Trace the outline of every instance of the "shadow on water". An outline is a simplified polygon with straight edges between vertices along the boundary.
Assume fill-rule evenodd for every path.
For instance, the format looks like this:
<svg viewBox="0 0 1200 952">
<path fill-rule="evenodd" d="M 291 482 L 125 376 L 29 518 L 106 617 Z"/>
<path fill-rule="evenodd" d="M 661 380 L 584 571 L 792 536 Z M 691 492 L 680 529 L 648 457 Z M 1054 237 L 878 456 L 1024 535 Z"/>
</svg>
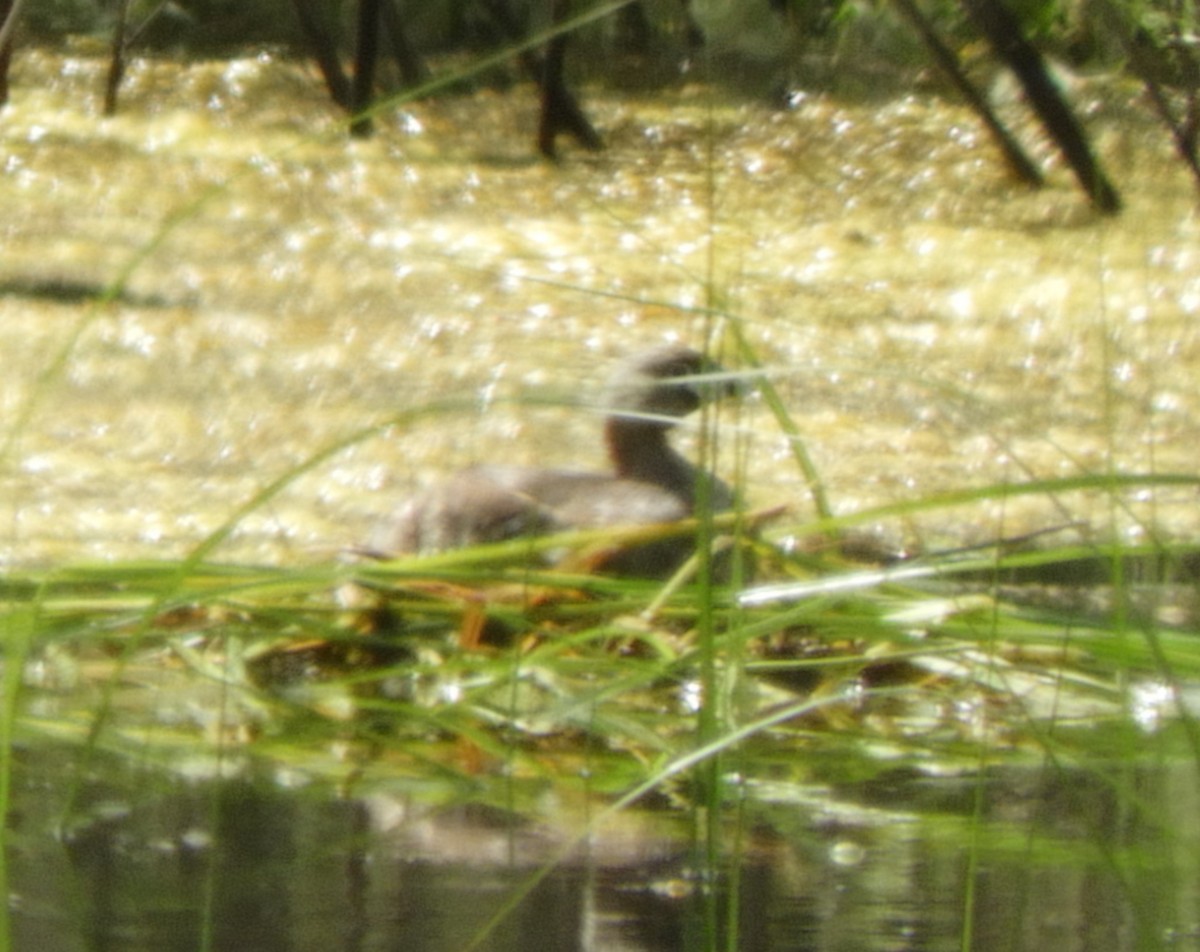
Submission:
<svg viewBox="0 0 1200 952">
<path fill-rule="evenodd" d="M 424 804 L 412 796 L 342 797 L 323 783 L 288 787 L 264 778 L 184 781 L 95 755 L 81 780 L 72 750 L 44 747 L 20 752 L 8 854 L 14 949 L 116 949 L 293 950 L 617 949 L 678 950 L 704 948 L 706 896 L 724 921 L 736 907 L 740 950 L 961 948 L 967 884 L 974 871 L 973 947 L 1112 950 L 1152 947 L 1195 948 L 1162 934 L 1197 888 L 1194 868 L 1179 855 L 1196 841 L 1197 792 L 1180 770 L 1140 770 L 1130 781 L 1149 809 L 1135 816 L 1111 778 L 1084 771 L 1008 769 L 989 775 L 985 784 L 900 770 L 852 788 L 757 788 L 747 791 L 741 856 L 709 878 L 700 873 L 687 822 L 678 815 L 622 815 L 613 829 L 600 829 L 542 878 L 537 876 L 564 851 L 564 834 L 486 806 Z M 60 824 L 69 789 L 76 785 L 74 820 Z M 488 932 L 490 922 L 519 895 L 525 896 Z M 984 821 L 973 829 L 967 821 L 978 808 Z M 972 837 L 979 864 L 969 861 Z"/>
</svg>

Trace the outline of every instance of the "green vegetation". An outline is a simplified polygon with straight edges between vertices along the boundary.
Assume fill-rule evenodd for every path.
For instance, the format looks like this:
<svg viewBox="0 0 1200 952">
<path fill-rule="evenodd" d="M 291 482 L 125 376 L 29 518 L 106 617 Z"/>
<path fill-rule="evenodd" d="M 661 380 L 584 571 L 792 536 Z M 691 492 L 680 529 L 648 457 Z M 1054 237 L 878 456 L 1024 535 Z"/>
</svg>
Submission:
<svg viewBox="0 0 1200 952">
<path fill-rule="evenodd" d="M 761 387 L 819 513 L 811 522 L 747 512 L 686 527 L 734 560 L 732 585 L 711 578 L 707 553 L 668 584 L 601 578 L 582 572 L 589 550 L 620 541 L 614 533 L 579 533 L 410 559 L 297 567 L 224 564 L 220 547 L 241 520 L 267 506 L 282 488 L 383 428 L 349 434 L 262 490 L 183 560 L 11 569 L 0 583 L 3 691 L 0 713 L 0 813 L 9 814 L 16 747 L 60 742 L 90 755 L 113 754 L 163 773 L 265 762 L 357 795 L 386 784 L 436 803 L 482 803 L 528 817 L 548 789 L 588 806 L 587 818 L 561 852 L 622 811 L 643 804 L 695 818 L 710 869 L 735 868 L 753 803 L 755 822 L 785 831 L 788 820 L 766 807 L 818 788 L 852 800 L 900 775 L 964 777 L 970 797 L 924 807 L 976 868 L 989 856 L 1028 849 L 1035 863 L 1061 847 L 1082 865 L 1093 848 L 1126 876 L 1134 903 L 1145 857 L 1085 841 L 1029 847 L 1038 832 L 991 820 L 983 805 L 991 776 L 1006 769 L 1086 777 L 1113 791 L 1123 814 L 1158 829 L 1132 774 L 1163 762 L 1200 771 L 1200 736 L 1188 694 L 1200 680 L 1196 549 L 1171 542 L 1121 543 L 1119 534 L 1095 546 L 997 538 L 994 547 L 902 560 L 854 556 L 856 527 L 933 512 L 952 522 L 966 505 L 1032 495 L 1053 499 L 1086 494 L 1097 511 L 1123 512 L 1133 496 L 1200 488 L 1196 474 L 1095 472 L 1064 479 L 988 485 L 838 516 L 785 403 L 751 372 L 746 383 Z M 760 360 L 736 316 L 711 310 L 708 334 L 751 368 Z M 172 217 L 105 294 L 114 300 L 130 274 L 209 198 L 206 194 Z M 74 335 L 48 363 L 28 406 L 49 392 L 70 363 Z M 413 407 L 383 427 L 456 412 L 440 405 Z M 6 455 L 30 419 L 29 406 L 14 414 L 3 445 Z M 536 557 L 560 548 L 576 554 L 555 570 Z M 1156 948 L 1153 922 L 1145 920 L 1139 947 Z M 712 419 L 708 439 L 729 439 L 722 419 Z M 719 943 L 715 917 L 704 933 L 711 949 Z M 506 911 L 537 885 L 533 876 Z M 968 924 L 974 898 L 961 896 Z"/>
<path fill-rule="evenodd" d="M 761 586 L 737 589 L 682 577 L 664 585 L 535 567 L 537 552 L 614 543 L 611 534 L 582 533 L 388 562 L 301 568 L 236 566 L 211 562 L 216 536 L 183 562 L 78 566 L 10 574 L 4 581 L 5 707 L 0 726 L 5 744 L 67 743 L 173 772 L 183 764 L 267 761 L 354 794 L 409 788 L 433 803 L 474 802 L 533 816 L 546 789 L 597 803 L 578 838 L 616 812 L 648 800 L 708 816 L 708 863 L 724 869 L 738 840 L 735 804 L 756 789 L 865 789 L 899 772 L 980 777 L 1005 767 L 1109 776 L 1115 765 L 1181 760 L 1200 766 L 1197 726 L 1182 698 L 1184 686 L 1200 683 L 1200 637 L 1194 619 L 1172 615 L 1172 601 L 1195 588 L 1196 552 L 1163 546 L 980 551 L 883 566 L 851 562 L 836 553 L 785 556 L 771 541 L 781 535 L 847 540 L 856 523 L 1025 493 L 1107 492 L 1118 507 L 1126 495 L 1162 486 L 1200 486 L 1200 477 L 1103 475 L 1057 483 L 997 486 L 881 511 L 746 534 L 741 520 L 717 520 L 706 532 L 757 562 Z M 1010 847 L 985 842 L 999 832 L 981 817 L 950 807 L 976 851 Z M 1087 588 L 1053 587 L 1046 580 L 1077 580 L 1083 564 Z M 1140 799 L 1131 787 L 1122 807 L 1138 815 Z"/>
</svg>

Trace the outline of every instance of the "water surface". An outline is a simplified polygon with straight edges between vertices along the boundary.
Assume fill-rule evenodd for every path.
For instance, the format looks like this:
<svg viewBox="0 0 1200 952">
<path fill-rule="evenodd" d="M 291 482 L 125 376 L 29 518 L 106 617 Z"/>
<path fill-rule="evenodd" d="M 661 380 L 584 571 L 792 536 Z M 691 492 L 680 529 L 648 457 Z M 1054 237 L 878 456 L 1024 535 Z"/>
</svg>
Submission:
<svg viewBox="0 0 1200 952">
<path fill-rule="evenodd" d="M 733 315 L 774 375 L 839 513 L 968 486 L 1109 471 L 1196 472 L 1200 288 L 1195 193 L 1132 89 L 1097 82 L 1076 93 L 1129 208 L 1116 220 L 1093 215 L 1031 127 L 1022 130 L 1049 165 L 1049 187 L 1034 193 L 1012 183 L 967 112 L 926 92 L 859 104 L 803 92 L 783 111 L 694 85 L 641 96 L 592 90 L 586 100 L 610 147 L 551 166 L 531 156 L 534 101 L 527 88 L 402 105 L 383 116 L 373 140 L 349 142 L 312 69 L 268 56 L 198 63 L 136 62 L 115 119 L 96 115 L 104 62 L 86 56 L 26 50 L 15 65 L 13 102 L 4 115 L 6 225 L 0 238 L 0 343 L 7 367 L 0 394 L 7 429 L 5 547 L 9 564 L 181 554 L 219 526 L 260 489 L 336 440 L 399 413 L 418 411 L 409 425 L 345 451 L 241 522 L 220 555 L 259 562 L 320 558 L 361 534 L 402 492 L 478 459 L 602 466 L 592 414 L 509 403 L 585 398 L 610 362 L 649 341 L 701 338 L 707 304 Z M 1193 492 L 1145 491 L 1121 514 L 1099 498 L 1034 499 L 870 527 L 898 547 L 974 541 L 1080 520 L 1097 536 L 1196 535 Z M 753 398 L 721 423 L 742 433 L 745 490 L 753 504 L 791 503 L 796 524 L 812 516 L 811 498 L 778 427 Z M 116 301 L 88 306 L 77 291 L 121 284 Z M 457 406 L 420 414 L 434 398 Z"/>
</svg>

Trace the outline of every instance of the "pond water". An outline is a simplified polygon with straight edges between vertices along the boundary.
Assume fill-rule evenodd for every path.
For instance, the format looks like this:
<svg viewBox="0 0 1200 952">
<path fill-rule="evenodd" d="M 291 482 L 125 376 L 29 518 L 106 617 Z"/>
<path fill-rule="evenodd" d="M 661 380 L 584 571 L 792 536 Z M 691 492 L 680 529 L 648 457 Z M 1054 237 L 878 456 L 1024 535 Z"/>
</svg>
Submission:
<svg viewBox="0 0 1200 952">
<path fill-rule="evenodd" d="M 476 806 L 432 806 L 421 792 L 377 791 L 368 797 L 340 796 L 324 785 L 296 788 L 265 771 L 222 781 L 166 781 L 161 774 L 98 758 L 80 772 L 77 751 L 49 747 L 22 753 L 10 851 L 13 948 L 55 952 L 82 949 L 428 950 L 701 950 L 710 915 L 726 930 L 735 908 L 740 950 L 958 950 L 968 937 L 978 949 L 1200 949 L 1195 902 L 1200 883 L 1186 855 L 1200 836 L 1200 804 L 1190 773 L 1158 768 L 1121 778 L 1063 769 L 995 773 L 982 803 L 975 781 L 923 778 L 901 772 L 856 790 L 765 788 L 753 791 L 740 856 L 711 869 L 683 821 L 629 811 L 567 842 L 555 825 L 570 808 L 548 795 L 538 824 Z M 1157 821 L 1134 820 L 1114 790 L 1129 783 Z M 978 808 L 984 822 L 973 866 L 964 847 L 964 828 Z M 74 801 L 71 825 L 59 826 L 68 797 Z M 1138 870 L 1136 882 L 1125 879 L 1130 863 Z"/>
<path fill-rule="evenodd" d="M 1050 166 L 1050 185 L 1033 193 L 1011 183 L 969 114 L 929 93 L 850 104 L 814 92 L 781 111 L 692 85 L 646 96 L 589 91 L 587 102 L 609 145 L 601 155 L 571 154 L 557 167 L 531 157 L 534 99 L 525 88 L 406 104 L 382 117 L 374 140 L 348 143 L 312 68 L 267 56 L 188 64 L 143 60 L 133 64 L 117 118 L 97 116 L 103 59 L 26 50 L 15 65 L 13 101 L 3 115 L 5 224 L 0 237 L 0 347 L 6 359 L 0 402 L 6 424 L 3 555 L 8 565 L 181 555 L 275 479 L 361 428 L 410 412 L 405 426 L 348 448 L 244 518 L 217 557 L 269 562 L 319 558 L 355 540 L 407 490 L 480 458 L 600 466 L 595 415 L 552 405 L 580 402 L 613 361 L 646 341 L 702 339 L 707 304 L 735 316 L 781 392 L 838 514 L 973 486 L 1100 472 L 1196 472 L 1200 431 L 1195 382 L 1200 362 L 1200 250 L 1194 189 L 1132 88 L 1097 83 L 1076 92 L 1129 209 L 1115 220 L 1094 216 L 1032 128 L 1022 130 Z M 1200 515 L 1192 488 L 1142 491 L 1119 512 L 1099 498 L 1039 497 L 867 526 L 895 547 L 970 542 L 1075 522 L 1084 537 L 1143 539 L 1155 531 L 1194 540 Z M 753 396 L 722 420 L 753 505 L 790 504 L 794 526 L 814 515 L 808 490 L 779 426 Z M 99 307 L 72 299 L 72 292 L 122 282 L 120 295 Z"/>
<path fill-rule="evenodd" d="M 534 98 L 522 87 L 403 104 L 380 117 L 373 140 L 349 143 L 313 68 L 267 55 L 185 64 L 144 59 L 132 65 L 118 117 L 97 115 L 105 62 L 85 51 L 26 51 L 15 62 L 13 102 L 3 114 L 5 223 L 0 231 L 0 419 L 4 420 L 1 557 L 5 568 L 183 556 L 235 518 L 215 558 L 265 563 L 327 562 L 409 489 L 476 459 L 592 466 L 602 462 L 588 395 L 611 361 L 646 342 L 702 339 L 710 325 L 736 322 L 778 387 L 839 514 L 975 486 L 1115 471 L 1195 474 L 1200 450 L 1200 244 L 1194 190 L 1132 88 L 1082 80 L 1076 93 L 1128 208 L 1115 220 L 1094 215 L 1031 126 L 1021 128 L 1050 168 L 1049 186 L 1031 193 L 1012 183 L 969 114 L 925 91 L 856 102 L 798 90 L 787 110 L 731 98 L 699 83 L 648 94 L 589 89 L 585 100 L 609 147 L 550 166 L 532 157 Z M 696 949 L 708 923 L 739 909 L 740 949 L 959 949 L 968 931 L 979 948 L 1200 949 L 1196 784 L 1186 768 L 1032 763 L 975 781 L 897 769 L 866 785 L 833 771 L 749 778 L 737 858 L 707 865 L 689 814 L 631 810 L 591 827 L 550 788 L 533 827 L 475 796 L 438 794 L 386 771 L 368 783 L 302 782 L 277 763 L 244 760 L 222 780 L 33 737 L 16 746 L 7 872 L 13 948 L 235 948 L 490 949 Z M 1043 496 L 867 523 L 891 547 L 958 545 L 1067 524 L 1082 538 L 1197 538 L 1200 510 L 1189 487 L 1145 489 L 1115 505 L 1105 495 Z M 753 393 L 719 419 L 725 473 L 737 469 L 752 504 L 792 506 L 776 533 L 802 532 L 814 509 L 785 434 Z M 343 441 L 349 445 L 243 514 L 263 489 Z"/>
</svg>

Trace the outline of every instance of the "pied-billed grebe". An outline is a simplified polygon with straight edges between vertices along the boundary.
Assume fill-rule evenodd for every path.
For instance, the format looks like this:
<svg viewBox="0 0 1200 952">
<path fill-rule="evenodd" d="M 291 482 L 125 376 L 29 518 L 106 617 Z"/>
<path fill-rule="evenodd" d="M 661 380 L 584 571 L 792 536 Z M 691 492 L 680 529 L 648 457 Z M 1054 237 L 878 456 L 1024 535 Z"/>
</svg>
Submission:
<svg viewBox="0 0 1200 952">
<path fill-rule="evenodd" d="M 370 550 L 380 553 L 425 553 L 561 530 L 670 522 L 693 515 L 699 495 L 716 512 L 733 505 L 733 493 L 724 483 L 695 466 L 672 448 L 666 437 L 678 420 L 699 409 L 703 402 L 730 390 L 728 384 L 696 378 L 719 368 L 693 349 L 672 344 L 656 348 L 621 365 L 610 380 L 601 403 L 608 413 L 603 430 L 613 470 L 611 474 L 484 464 L 466 469 L 406 501 L 392 520 L 372 535 Z M 623 550 L 604 559 L 598 568 L 615 574 L 659 576 L 671 573 L 691 549 L 687 541 L 674 539 Z"/>
</svg>

